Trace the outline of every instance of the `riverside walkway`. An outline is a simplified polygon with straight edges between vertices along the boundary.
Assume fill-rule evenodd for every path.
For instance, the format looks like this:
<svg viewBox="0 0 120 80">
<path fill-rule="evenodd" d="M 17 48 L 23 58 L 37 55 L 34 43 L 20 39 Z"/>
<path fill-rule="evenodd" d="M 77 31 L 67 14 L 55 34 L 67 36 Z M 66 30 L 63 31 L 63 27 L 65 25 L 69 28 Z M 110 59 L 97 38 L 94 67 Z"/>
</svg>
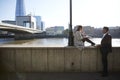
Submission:
<svg viewBox="0 0 120 80">
<path fill-rule="evenodd" d="M 108 77 L 101 77 L 101 74 L 99 73 L 85 73 L 81 72 L 83 73 L 77 72 L 78 73 L 74 72 L 75 73 L 71 72 L 67 73 L 63 72 L 65 73 L 61 72 L 63 73 L 24 73 L 14 74 L 16 73 L 12 74 L 11 73 L 9 74 L 1 74 L 0 80 L 120 80 L 120 73 L 110 73 Z"/>
</svg>

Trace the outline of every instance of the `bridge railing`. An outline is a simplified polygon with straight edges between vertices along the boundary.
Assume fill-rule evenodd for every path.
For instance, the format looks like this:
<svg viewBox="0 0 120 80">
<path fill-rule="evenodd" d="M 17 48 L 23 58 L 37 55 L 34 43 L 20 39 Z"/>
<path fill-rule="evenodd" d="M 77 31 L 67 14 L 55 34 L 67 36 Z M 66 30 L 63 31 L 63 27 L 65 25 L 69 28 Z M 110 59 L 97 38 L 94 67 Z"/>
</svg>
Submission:
<svg viewBox="0 0 120 80">
<path fill-rule="evenodd" d="M 5 30 L 12 30 L 10 31 L 14 30 L 19 31 L 23 31 L 31 33 L 41 33 L 43 31 L 35 29 L 22 26 L 15 25 L 4 23 L 0 23 L 0 29 Z"/>
</svg>

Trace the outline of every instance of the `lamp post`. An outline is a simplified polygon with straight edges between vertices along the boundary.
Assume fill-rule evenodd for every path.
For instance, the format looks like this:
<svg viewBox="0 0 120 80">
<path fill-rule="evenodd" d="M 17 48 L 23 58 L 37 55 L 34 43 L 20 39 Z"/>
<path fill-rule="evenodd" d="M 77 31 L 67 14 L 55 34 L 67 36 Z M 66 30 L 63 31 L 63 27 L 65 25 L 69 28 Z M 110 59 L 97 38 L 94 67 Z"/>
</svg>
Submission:
<svg viewBox="0 0 120 80">
<path fill-rule="evenodd" d="M 68 46 L 74 46 L 74 43 L 73 38 L 75 37 L 73 37 L 72 24 L 72 0 L 70 0 L 70 18 L 69 31 L 69 37 L 68 42 Z"/>
</svg>

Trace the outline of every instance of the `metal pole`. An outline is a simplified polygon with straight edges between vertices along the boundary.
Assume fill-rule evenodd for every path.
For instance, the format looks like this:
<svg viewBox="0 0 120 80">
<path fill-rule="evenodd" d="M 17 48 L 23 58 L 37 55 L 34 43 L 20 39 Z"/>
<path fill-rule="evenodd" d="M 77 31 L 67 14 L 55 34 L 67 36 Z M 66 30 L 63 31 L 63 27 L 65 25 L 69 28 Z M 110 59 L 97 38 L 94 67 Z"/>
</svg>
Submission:
<svg viewBox="0 0 120 80">
<path fill-rule="evenodd" d="M 68 46 L 74 46 L 74 42 L 73 39 L 75 37 L 73 37 L 72 24 L 72 0 L 70 0 L 70 18 L 69 31 L 69 35 Z"/>
</svg>

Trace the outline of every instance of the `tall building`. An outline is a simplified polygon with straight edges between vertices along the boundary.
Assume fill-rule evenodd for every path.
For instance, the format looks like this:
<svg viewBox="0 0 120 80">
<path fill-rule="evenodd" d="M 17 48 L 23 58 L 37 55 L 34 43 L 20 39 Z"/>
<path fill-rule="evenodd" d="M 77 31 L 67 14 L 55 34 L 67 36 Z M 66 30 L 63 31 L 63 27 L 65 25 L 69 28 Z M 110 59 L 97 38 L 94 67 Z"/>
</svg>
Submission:
<svg viewBox="0 0 120 80">
<path fill-rule="evenodd" d="M 45 27 L 45 24 L 42 20 L 41 16 L 34 16 L 36 19 L 36 25 L 37 29 L 44 31 Z"/>
<path fill-rule="evenodd" d="M 41 30 L 41 16 L 34 16 L 36 19 L 36 23 L 37 29 Z"/>
<path fill-rule="evenodd" d="M 25 6 L 24 0 L 17 0 L 16 3 L 16 15 L 15 13 L 16 25 L 17 25 L 30 28 L 36 29 L 36 19 L 31 15 L 26 15 Z"/>
<path fill-rule="evenodd" d="M 25 27 L 27 28 L 31 28 L 37 30 L 35 29 L 43 30 L 44 29 L 44 25 L 41 20 L 41 16 L 32 16 L 31 14 L 27 15 L 26 16 L 25 5 L 24 0 L 16 0 L 16 6 L 15 17 L 15 21 L 8 20 L 4 20 L 1 22 L 5 23 L 12 24 Z"/>
<path fill-rule="evenodd" d="M 17 0 L 16 3 L 16 13 L 15 11 L 16 15 L 15 13 L 15 18 L 18 16 L 25 16 L 26 14 L 25 7 L 24 0 Z"/>
<path fill-rule="evenodd" d="M 45 24 L 42 20 L 41 25 L 41 30 L 44 31 L 45 29 Z"/>
</svg>

